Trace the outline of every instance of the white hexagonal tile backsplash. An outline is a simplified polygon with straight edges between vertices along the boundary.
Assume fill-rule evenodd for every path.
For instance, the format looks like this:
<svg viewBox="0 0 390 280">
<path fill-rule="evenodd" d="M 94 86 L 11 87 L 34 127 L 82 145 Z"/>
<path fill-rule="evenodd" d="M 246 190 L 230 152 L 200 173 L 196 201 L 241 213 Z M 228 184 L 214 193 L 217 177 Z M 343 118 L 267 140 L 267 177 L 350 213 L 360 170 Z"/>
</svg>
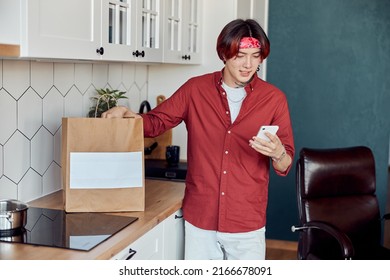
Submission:
<svg viewBox="0 0 390 280">
<path fill-rule="evenodd" d="M 10 60 L 3 60 L 3 88 L 10 92 L 13 97 L 17 100 L 27 89 L 30 85 L 30 61 L 24 61 L 16 60 L 18 61 Z"/>
<path fill-rule="evenodd" d="M 0 195 L 0 199 L 18 199 L 17 186 L 17 184 L 13 182 L 5 176 L 2 176 L 0 179 L 0 191 L 1 189 Z"/>
<path fill-rule="evenodd" d="M 0 179 L 3 175 L 3 145 L 0 145 Z"/>
<path fill-rule="evenodd" d="M 38 131 L 42 123 L 42 99 L 31 87 L 21 97 L 17 103 L 18 107 L 18 118 L 17 116 L 18 124 L 18 129 L 23 133 L 30 139 L 32 138 L 34 134 Z"/>
<path fill-rule="evenodd" d="M 30 167 L 30 156 L 31 152 L 29 139 L 19 132 L 21 131 L 16 131 L 7 142 L 4 146 L 4 175 L 17 184 L 19 182 Z"/>
<path fill-rule="evenodd" d="M 31 87 L 43 98 L 53 85 L 53 70 L 54 68 L 53 63 L 47 62 L 49 63 L 39 62 L 31 62 Z"/>
<path fill-rule="evenodd" d="M 54 142 L 53 135 L 43 126 L 42 126 L 31 141 L 31 167 L 39 173 L 42 177 L 50 165 L 54 158 Z"/>
<path fill-rule="evenodd" d="M 127 91 L 128 100 L 123 101 L 125 106 L 130 100 L 134 102 L 133 106 L 138 107 L 139 100 L 145 99 L 146 80 L 148 68 L 144 65 L 125 63 L 102 63 L 44 62 L 17 60 L 0 60 L 0 188 L 0 199 L 5 198 L 19 199 L 27 202 L 61 189 L 61 125 L 63 116 L 85 117 L 91 104 L 90 97 L 95 94 L 95 88 L 109 87 Z"/>
<path fill-rule="evenodd" d="M 79 90 L 83 95 L 87 89 L 91 86 L 92 82 L 92 64 L 75 64 L 75 85 Z"/>
<path fill-rule="evenodd" d="M 68 92 L 64 101 L 65 101 L 64 113 L 64 117 L 79 117 L 83 115 L 83 97 L 80 91 L 74 86 L 72 86 L 72 87 L 69 92 Z"/>
<path fill-rule="evenodd" d="M 17 103 L 15 99 L 4 89 L 0 89 L 0 118 L 1 122 L 0 137 L 0 144 L 4 144 L 11 136 L 15 131 L 17 127 Z"/>
<path fill-rule="evenodd" d="M 60 92 L 54 87 L 48 92 L 43 101 L 43 125 L 53 134 L 59 129 L 61 125 L 61 121 L 64 113 L 64 99 Z"/>
<path fill-rule="evenodd" d="M 2 70 L 3 66 L 2 68 L 3 62 L 4 61 L 0 60 L 0 88 L 4 87 L 3 86 L 3 81 L 2 83 L 3 77 Z"/>
</svg>

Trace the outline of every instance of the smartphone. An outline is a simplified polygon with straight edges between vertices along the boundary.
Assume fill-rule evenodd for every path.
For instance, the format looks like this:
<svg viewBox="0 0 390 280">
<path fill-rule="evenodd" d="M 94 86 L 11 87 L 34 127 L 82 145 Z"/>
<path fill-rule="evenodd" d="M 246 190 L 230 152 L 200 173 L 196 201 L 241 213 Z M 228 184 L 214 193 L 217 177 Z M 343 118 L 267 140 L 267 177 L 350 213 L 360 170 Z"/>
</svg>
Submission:
<svg viewBox="0 0 390 280">
<path fill-rule="evenodd" d="M 264 140 L 269 141 L 271 140 L 265 135 L 265 133 L 266 131 L 274 135 L 275 135 L 279 128 L 279 126 L 275 125 L 268 125 L 266 126 L 261 126 L 261 127 L 257 135 L 257 137 L 258 137 Z"/>
</svg>

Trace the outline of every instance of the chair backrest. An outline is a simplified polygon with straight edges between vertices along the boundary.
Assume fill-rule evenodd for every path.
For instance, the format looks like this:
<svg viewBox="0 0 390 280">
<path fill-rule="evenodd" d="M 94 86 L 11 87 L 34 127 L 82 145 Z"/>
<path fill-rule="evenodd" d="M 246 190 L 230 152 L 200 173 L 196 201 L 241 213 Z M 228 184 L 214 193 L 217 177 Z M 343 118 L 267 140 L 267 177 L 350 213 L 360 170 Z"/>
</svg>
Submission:
<svg viewBox="0 0 390 280">
<path fill-rule="evenodd" d="M 313 221 L 321 221 L 331 224 L 349 236 L 354 245 L 356 254 L 360 254 L 368 246 L 381 244 L 381 229 L 379 207 L 375 193 L 376 189 L 375 162 L 372 152 L 368 147 L 359 146 L 333 149 L 315 149 L 305 148 L 301 149 L 296 170 L 296 182 L 299 217 L 301 225 Z M 304 259 L 310 258 L 333 259 L 340 258 L 340 248 L 335 240 L 323 232 L 316 230 L 308 230 L 300 233 L 298 252 L 298 257 Z"/>
</svg>

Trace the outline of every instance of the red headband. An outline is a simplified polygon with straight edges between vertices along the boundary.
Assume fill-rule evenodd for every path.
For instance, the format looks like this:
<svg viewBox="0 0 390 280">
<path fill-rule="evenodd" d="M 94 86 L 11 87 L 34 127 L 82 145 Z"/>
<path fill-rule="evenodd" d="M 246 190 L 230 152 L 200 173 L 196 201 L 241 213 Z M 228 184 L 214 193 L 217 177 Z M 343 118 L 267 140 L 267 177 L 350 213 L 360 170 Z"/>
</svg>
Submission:
<svg viewBox="0 0 390 280">
<path fill-rule="evenodd" d="M 261 45 L 259 41 L 255 38 L 251 37 L 243 37 L 240 42 L 239 47 L 241 49 L 253 48 L 257 48 L 261 49 Z"/>
</svg>

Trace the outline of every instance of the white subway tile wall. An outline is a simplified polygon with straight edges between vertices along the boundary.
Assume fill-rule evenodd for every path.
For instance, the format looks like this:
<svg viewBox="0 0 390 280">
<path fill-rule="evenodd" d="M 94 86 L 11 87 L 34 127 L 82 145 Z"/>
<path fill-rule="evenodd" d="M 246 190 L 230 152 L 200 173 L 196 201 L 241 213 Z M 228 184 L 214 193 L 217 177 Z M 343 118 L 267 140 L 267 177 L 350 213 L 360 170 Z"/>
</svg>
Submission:
<svg viewBox="0 0 390 280">
<path fill-rule="evenodd" d="M 128 63 L 93 63 L 41 62 L 25 60 L 0 60 L 0 199 L 17 199 L 27 202 L 62 189 L 61 172 L 61 127 L 62 117 L 85 117 L 93 104 L 91 97 L 95 95 L 97 88 L 105 88 L 118 89 L 126 92 L 127 99 L 120 100 L 120 105 L 129 106 L 132 110 L 137 111 L 142 100 L 147 99 L 148 81 L 148 66 Z"/>
</svg>

